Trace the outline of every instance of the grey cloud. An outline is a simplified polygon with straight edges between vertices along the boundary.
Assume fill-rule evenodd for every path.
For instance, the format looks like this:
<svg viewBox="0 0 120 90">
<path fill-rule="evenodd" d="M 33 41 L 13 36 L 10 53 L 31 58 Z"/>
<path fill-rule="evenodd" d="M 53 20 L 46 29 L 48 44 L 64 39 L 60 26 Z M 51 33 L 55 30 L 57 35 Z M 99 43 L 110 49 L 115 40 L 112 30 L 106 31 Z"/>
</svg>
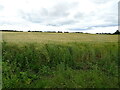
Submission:
<svg viewBox="0 0 120 90">
<path fill-rule="evenodd" d="M 55 24 L 48 24 L 45 26 L 57 26 L 57 27 L 61 25 Z"/>
<path fill-rule="evenodd" d="M 75 28 L 69 28 L 69 30 L 93 30 L 91 29 L 96 28 L 109 27 L 113 27 L 118 25 L 97 25 L 95 26 L 87 26 L 84 28 L 79 28 L 81 27 Z"/>
<path fill-rule="evenodd" d="M 60 21 L 59 20 L 54 22 L 53 23 L 52 25 L 49 21 L 47 25 L 50 26 L 58 26 L 67 25 L 71 25 L 72 23 L 72 25 L 78 22 L 79 21 L 74 20 L 66 19 L 68 20 Z"/>
<path fill-rule="evenodd" d="M 118 3 L 118 24 L 120 27 L 120 0 Z"/>
<path fill-rule="evenodd" d="M 55 17 L 53 18 L 57 17 L 59 18 L 60 17 L 66 17 L 70 15 L 69 9 L 70 10 L 72 8 L 73 8 L 79 4 L 75 2 L 76 3 L 66 3 L 68 2 L 64 3 L 66 2 L 57 4 L 51 8 L 45 9 L 45 8 L 41 10 L 44 11 L 40 13 L 43 14 L 43 12 L 45 16 L 48 15 L 50 17 Z"/>
<path fill-rule="evenodd" d="M 117 24 L 118 22 L 118 18 L 115 18 L 114 16 L 110 16 L 106 18 L 103 20 L 107 23 L 113 24 Z"/>
<path fill-rule="evenodd" d="M 3 10 L 4 8 L 1 4 L 0 6 L 0 10 Z"/>
<path fill-rule="evenodd" d="M 31 10 L 31 12 L 27 12 L 20 10 L 20 16 L 22 16 L 22 18 L 28 21 L 35 23 L 45 23 L 53 25 L 52 24 L 54 25 L 55 23 L 57 25 L 58 24 L 62 24 L 60 25 L 65 24 L 71 24 L 75 22 L 76 21 L 67 20 L 66 17 L 68 17 L 70 14 L 69 9 L 70 11 L 73 6 L 73 9 L 76 5 L 77 7 L 77 3 L 61 3 L 57 4 L 51 8 L 40 8 L 42 9 L 35 11 L 34 9 L 33 13 Z M 61 17 L 62 19 L 65 18 L 65 20 L 61 21 L 59 21 L 60 19 Z"/>
<path fill-rule="evenodd" d="M 66 21 L 59 22 L 59 24 L 68 25 L 77 23 L 79 21 L 73 20 L 64 20 Z"/>
<path fill-rule="evenodd" d="M 52 10 L 52 11 L 49 12 L 49 15 L 53 17 L 65 17 L 69 15 L 70 13 L 67 11 L 71 8 L 69 6 L 63 3 L 64 4 L 59 4 L 54 6 Z"/>
<path fill-rule="evenodd" d="M 20 11 L 20 16 L 24 19 L 31 22 L 36 23 L 40 23 L 44 20 L 43 19 L 40 15 L 39 12 L 33 13 L 27 13 L 23 11 Z"/>
<path fill-rule="evenodd" d="M 73 8 L 78 6 L 78 3 L 76 2 L 72 3 L 64 2 L 65 3 L 60 3 L 54 6 L 52 12 L 51 11 L 50 16 L 57 17 L 66 17 L 70 15 L 69 9 L 70 10 Z"/>
<path fill-rule="evenodd" d="M 47 16 L 48 16 L 48 10 L 46 8 L 42 8 L 40 12 L 41 16 L 44 16 L 42 17 Z"/>
<path fill-rule="evenodd" d="M 113 12 L 115 11 L 111 12 L 104 12 L 104 13 L 100 15 L 98 19 L 103 20 L 105 22 L 107 23 L 105 24 L 113 24 L 113 25 L 118 23 L 118 17 L 116 16 L 118 16 L 117 12 Z"/>
<path fill-rule="evenodd" d="M 87 28 L 69 28 L 69 30 L 91 30 L 93 28 L 89 27 L 85 27 Z"/>
<path fill-rule="evenodd" d="M 38 10 L 34 10 L 30 12 L 20 11 L 20 16 L 22 16 L 22 18 L 30 22 L 35 23 L 45 24 L 50 26 L 54 26 L 69 25 L 75 25 L 76 23 L 82 25 L 92 25 L 87 28 L 87 29 L 91 29 L 92 26 L 96 24 L 95 23 L 97 20 L 99 25 L 99 20 L 104 22 L 103 23 L 102 25 L 101 23 L 101 26 L 105 24 L 108 25 L 112 25 L 113 23 L 113 25 L 117 23 L 117 19 L 115 17 L 116 13 L 115 15 L 113 11 L 113 13 L 108 13 L 111 12 L 111 11 L 106 10 L 100 9 L 96 11 L 91 12 L 87 14 L 84 13 L 79 11 L 77 12 L 76 13 L 73 17 L 75 19 L 72 19 L 68 18 L 71 13 L 72 15 L 72 12 L 71 12 L 74 7 L 77 7 L 78 4 L 76 2 L 74 3 L 67 3 L 69 2 L 65 3 L 65 2 L 63 3 L 58 3 L 54 6 L 50 8 L 42 8 Z M 99 2 L 103 3 L 106 2 L 107 4 L 107 1 L 103 0 Z M 97 3 L 100 1 L 92 0 Z M 82 23 L 79 22 L 83 21 L 82 22 Z"/>
<path fill-rule="evenodd" d="M 90 0 L 97 4 L 104 4 L 109 2 L 113 0 Z"/>
<path fill-rule="evenodd" d="M 74 18 L 79 19 L 83 19 L 85 16 L 85 14 L 80 12 L 76 14 L 75 13 Z"/>
<path fill-rule="evenodd" d="M 90 12 L 89 14 L 83 14 L 85 18 L 84 20 L 87 23 L 88 21 L 91 21 L 91 24 L 92 22 L 97 22 L 98 21 L 99 22 L 99 21 L 102 21 L 103 23 L 98 25 L 104 26 L 103 25 L 108 25 L 109 26 L 109 25 L 117 25 L 118 22 L 118 17 L 117 16 L 118 16 L 116 7 L 112 7 L 112 8 L 106 8 L 104 11 L 103 9 L 100 9 L 96 11 L 92 11 L 92 12 Z M 114 9 L 116 9 L 115 11 Z M 113 9 L 112 9 L 113 8 Z M 96 23 L 97 24 L 97 23 Z"/>
</svg>

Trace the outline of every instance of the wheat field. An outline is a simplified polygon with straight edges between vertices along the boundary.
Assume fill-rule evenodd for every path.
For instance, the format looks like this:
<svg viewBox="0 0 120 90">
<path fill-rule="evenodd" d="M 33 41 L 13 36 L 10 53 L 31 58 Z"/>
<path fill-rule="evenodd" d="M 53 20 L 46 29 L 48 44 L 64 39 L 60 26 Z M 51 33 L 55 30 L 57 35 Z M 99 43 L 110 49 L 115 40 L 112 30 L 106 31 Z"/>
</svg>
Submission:
<svg viewBox="0 0 120 90">
<path fill-rule="evenodd" d="M 25 42 L 30 43 L 35 42 L 40 43 L 55 42 L 67 43 L 68 42 L 118 42 L 118 35 L 104 35 L 88 34 L 72 33 L 49 33 L 41 32 L 43 33 L 39 32 L 2 32 L 2 37 L 4 41 L 16 43 L 27 43 Z"/>
</svg>

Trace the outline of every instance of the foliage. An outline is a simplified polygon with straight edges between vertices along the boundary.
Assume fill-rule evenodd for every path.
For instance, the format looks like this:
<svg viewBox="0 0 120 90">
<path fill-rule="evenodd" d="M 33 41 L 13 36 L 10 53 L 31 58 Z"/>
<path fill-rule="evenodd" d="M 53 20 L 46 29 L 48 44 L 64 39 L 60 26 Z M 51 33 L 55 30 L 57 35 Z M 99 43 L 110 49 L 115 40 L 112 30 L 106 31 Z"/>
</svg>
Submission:
<svg viewBox="0 0 120 90">
<path fill-rule="evenodd" d="M 3 42 L 2 57 L 3 63 L 2 61 L 3 69 L 3 88 L 115 88 L 119 87 L 118 84 L 118 44 L 116 43 L 71 43 L 61 44 L 56 43 L 52 44 L 53 43 L 42 44 L 38 44 L 34 43 L 23 45 L 13 44 L 5 42 Z"/>
</svg>

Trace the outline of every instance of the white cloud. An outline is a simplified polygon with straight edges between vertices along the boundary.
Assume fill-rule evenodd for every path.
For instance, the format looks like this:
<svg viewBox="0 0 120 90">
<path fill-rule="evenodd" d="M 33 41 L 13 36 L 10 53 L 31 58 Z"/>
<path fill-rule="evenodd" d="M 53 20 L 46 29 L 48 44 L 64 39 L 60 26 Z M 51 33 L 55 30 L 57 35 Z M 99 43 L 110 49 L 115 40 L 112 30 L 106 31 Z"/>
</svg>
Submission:
<svg viewBox="0 0 120 90">
<path fill-rule="evenodd" d="M 0 29 L 10 29 L 29 30 L 43 30 L 48 31 L 46 30 L 59 31 L 57 30 L 66 31 L 73 30 L 75 31 L 77 27 L 77 31 L 82 31 L 82 28 L 84 31 L 93 32 L 115 32 L 117 29 L 117 25 L 118 19 L 117 14 L 118 16 L 118 0 L 76 0 L 0 0 Z"/>
<path fill-rule="evenodd" d="M 92 33 L 97 33 L 95 32 L 100 33 L 114 33 L 118 28 L 118 26 L 110 26 L 108 27 L 102 27 L 94 28 L 90 30 L 83 31 L 83 32 Z"/>
</svg>

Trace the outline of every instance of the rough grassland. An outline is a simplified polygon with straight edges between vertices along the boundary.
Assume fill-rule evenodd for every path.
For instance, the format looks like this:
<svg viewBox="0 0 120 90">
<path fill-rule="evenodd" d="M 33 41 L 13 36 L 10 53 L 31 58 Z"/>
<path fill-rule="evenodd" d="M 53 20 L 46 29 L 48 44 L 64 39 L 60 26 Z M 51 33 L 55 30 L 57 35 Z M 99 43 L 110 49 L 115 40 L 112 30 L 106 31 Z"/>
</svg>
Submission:
<svg viewBox="0 0 120 90">
<path fill-rule="evenodd" d="M 54 33 L 26 33 L 20 32 L 18 33 L 3 33 L 3 41 L 2 43 L 3 47 L 2 51 L 3 79 L 3 88 L 117 88 L 119 87 L 118 82 L 118 46 L 117 39 L 118 41 L 117 35 L 94 35 L 84 34 Z"/>
</svg>

